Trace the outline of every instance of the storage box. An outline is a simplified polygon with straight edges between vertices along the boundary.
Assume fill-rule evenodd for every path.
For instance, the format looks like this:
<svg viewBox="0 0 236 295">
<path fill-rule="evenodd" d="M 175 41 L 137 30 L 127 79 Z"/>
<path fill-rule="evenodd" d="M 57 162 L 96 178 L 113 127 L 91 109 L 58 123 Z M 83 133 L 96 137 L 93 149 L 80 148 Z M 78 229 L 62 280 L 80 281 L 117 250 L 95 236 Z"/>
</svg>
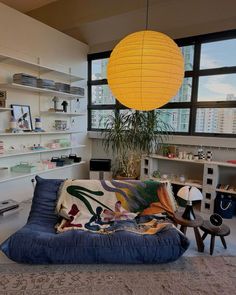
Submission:
<svg viewBox="0 0 236 295">
<path fill-rule="evenodd" d="M 110 171 L 111 169 L 111 160 L 109 159 L 91 159 L 90 162 L 90 171 Z"/>
<path fill-rule="evenodd" d="M 81 162 L 82 158 L 77 156 L 76 154 L 70 154 L 69 157 L 69 159 L 71 159 L 75 162 L 73 163 L 77 163 Z"/>
<path fill-rule="evenodd" d="M 31 173 L 36 171 L 37 169 L 37 167 L 26 162 L 21 162 L 21 163 L 17 165 L 10 168 L 10 169 L 12 172 L 21 173 Z"/>
<path fill-rule="evenodd" d="M 56 157 L 52 157 L 51 159 L 51 163 L 52 162 L 56 163 L 56 166 L 59 167 L 64 166 L 64 160 L 60 158 Z"/>
<path fill-rule="evenodd" d="M 63 155 L 61 156 L 61 160 L 65 161 L 64 162 L 64 165 L 70 165 L 74 163 L 73 159 L 69 158 L 68 156 Z"/>
</svg>

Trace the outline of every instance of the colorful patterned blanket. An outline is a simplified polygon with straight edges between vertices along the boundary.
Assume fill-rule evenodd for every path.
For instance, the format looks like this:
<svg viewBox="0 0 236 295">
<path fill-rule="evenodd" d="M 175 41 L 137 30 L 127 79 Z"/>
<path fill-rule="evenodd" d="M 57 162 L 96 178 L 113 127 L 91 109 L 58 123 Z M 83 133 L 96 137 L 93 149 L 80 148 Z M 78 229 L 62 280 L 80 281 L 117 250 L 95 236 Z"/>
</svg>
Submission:
<svg viewBox="0 0 236 295">
<path fill-rule="evenodd" d="M 120 230 L 126 230 L 142 234 L 153 234 L 167 226 L 172 226 L 168 219 L 168 215 L 172 215 L 176 208 L 175 201 L 169 184 L 165 184 L 150 180 L 146 181 L 130 180 L 119 181 L 115 180 L 108 181 L 102 180 L 66 180 L 61 187 L 59 194 L 58 202 L 56 208 L 57 213 L 61 216 L 62 220 L 55 226 L 58 233 L 73 229 L 77 229 L 93 231 L 106 234 Z"/>
</svg>

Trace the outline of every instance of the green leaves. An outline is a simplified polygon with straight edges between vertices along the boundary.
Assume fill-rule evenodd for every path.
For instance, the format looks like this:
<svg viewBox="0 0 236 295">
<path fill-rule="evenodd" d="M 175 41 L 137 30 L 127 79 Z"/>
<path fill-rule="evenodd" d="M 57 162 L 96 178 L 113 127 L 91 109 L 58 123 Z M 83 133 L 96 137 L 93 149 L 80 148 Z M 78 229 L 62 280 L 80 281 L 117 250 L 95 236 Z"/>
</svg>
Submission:
<svg viewBox="0 0 236 295">
<path fill-rule="evenodd" d="M 113 210 L 99 201 L 95 198 L 88 194 L 92 194 L 98 196 L 102 196 L 105 194 L 101 191 L 93 191 L 83 187 L 75 185 L 70 185 L 72 186 L 68 186 L 67 191 L 68 193 L 77 198 L 81 200 L 85 205 L 89 211 L 92 215 L 95 215 L 95 213 L 92 208 L 91 204 L 89 203 L 88 198 L 99 204 L 103 207 L 108 209 L 109 210 L 113 211 Z"/>
</svg>

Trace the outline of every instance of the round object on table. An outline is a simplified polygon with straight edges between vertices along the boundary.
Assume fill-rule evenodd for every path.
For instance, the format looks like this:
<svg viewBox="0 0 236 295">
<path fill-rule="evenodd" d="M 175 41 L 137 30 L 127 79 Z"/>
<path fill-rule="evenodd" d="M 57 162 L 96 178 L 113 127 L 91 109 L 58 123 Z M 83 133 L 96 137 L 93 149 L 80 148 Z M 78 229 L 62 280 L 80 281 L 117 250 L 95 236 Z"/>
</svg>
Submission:
<svg viewBox="0 0 236 295">
<path fill-rule="evenodd" d="M 221 226 L 223 222 L 222 217 L 218 214 L 214 213 L 216 214 L 212 214 L 210 217 L 210 221 L 212 225 L 217 226 Z"/>
<path fill-rule="evenodd" d="M 227 225 L 223 224 L 220 226 L 215 226 L 209 221 L 204 221 L 202 225 L 201 224 L 200 229 L 204 231 L 205 233 L 217 236 L 226 236 L 230 234 L 230 229 Z"/>
</svg>

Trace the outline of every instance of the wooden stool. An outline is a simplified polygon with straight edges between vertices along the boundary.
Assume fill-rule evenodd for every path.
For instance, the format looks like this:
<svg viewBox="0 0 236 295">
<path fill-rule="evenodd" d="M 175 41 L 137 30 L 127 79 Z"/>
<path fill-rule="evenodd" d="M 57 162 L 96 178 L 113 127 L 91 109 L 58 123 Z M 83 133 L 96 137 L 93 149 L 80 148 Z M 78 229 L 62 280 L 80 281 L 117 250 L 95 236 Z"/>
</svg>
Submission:
<svg viewBox="0 0 236 295">
<path fill-rule="evenodd" d="M 197 245 L 198 251 L 199 252 L 204 252 L 204 244 L 198 228 L 199 227 L 203 224 L 203 220 L 202 217 L 196 214 L 195 215 L 196 219 L 194 220 L 187 220 L 182 217 L 183 212 L 176 212 L 174 215 L 174 222 L 177 224 L 181 225 L 180 230 L 182 232 L 186 235 L 187 227 L 192 227 L 194 230 L 195 237 Z"/>
<path fill-rule="evenodd" d="M 207 236 L 209 234 L 211 235 L 210 250 L 210 255 L 212 255 L 214 250 L 215 240 L 215 236 L 219 236 L 223 245 L 225 249 L 227 249 L 226 240 L 225 242 L 224 236 L 226 236 L 230 234 L 230 229 L 227 225 L 223 224 L 222 225 L 218 227 L 211 224 L 210 221 L 204 221 L 204 222 L 200 228 L 204 233 L 202 236 L 202 240 L 204 240 Z"/>
</svg>

